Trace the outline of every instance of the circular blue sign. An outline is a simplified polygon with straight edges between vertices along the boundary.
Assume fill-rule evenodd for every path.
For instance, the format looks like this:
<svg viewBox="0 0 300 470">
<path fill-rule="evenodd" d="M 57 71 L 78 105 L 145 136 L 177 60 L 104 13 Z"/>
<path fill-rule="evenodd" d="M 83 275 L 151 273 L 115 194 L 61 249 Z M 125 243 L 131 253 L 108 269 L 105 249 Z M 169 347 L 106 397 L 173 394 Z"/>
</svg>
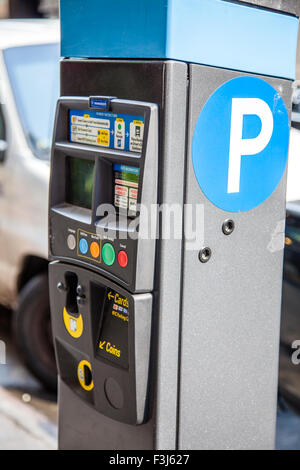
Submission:
<svg viewBox="0 0 300 470">
<path fill-rule="evenodd" d="M 204 194 L 213 204 L 222 209 L 231 212 L 247 211 L 256 207 L 266 200 L 277 187 L 284 173 L 287 161 L 289 140 L 289 122 L 288 113 L 282 98 L 274 88 L 262 79 L 244 76 L 236 78 L 227 82 L 215 91 L 208 100 L 202 110 L 197 121 L 193 137 L 192 154 L 194 171 L 199 185 Z"/>
</svg>

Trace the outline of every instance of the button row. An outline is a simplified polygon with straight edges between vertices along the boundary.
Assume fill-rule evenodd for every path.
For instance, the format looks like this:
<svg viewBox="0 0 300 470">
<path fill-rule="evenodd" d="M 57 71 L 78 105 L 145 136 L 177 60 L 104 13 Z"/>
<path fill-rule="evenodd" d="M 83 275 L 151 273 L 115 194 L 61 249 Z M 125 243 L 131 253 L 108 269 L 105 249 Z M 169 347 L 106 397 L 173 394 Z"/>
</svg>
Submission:
<svg viewBox="0 0 300 470">
<path fill-rule="evenodd" d="M 100 252 L 100 247 L 97 242 L 93 241 L 90 246 L 85 238 L 81 238 L 79 241 L 79 250 L 81 254 L 86 255 L 89 249 L 93 258 L 99 258 Z M 112 244 L 107 242 L 103 245 L 102 250 L 102 258 L 105 264 L 109 266 L 113 265 L 116 257 L 114 248 Z M 121 267 L 124 268 L 128 265 L 128 255 L 124 250 L 120 250 L 118 254 L 118 262 Z M 68 246 L 70 247 L 69 239 L 70 235 L 68 238 Z"/>
</svg>

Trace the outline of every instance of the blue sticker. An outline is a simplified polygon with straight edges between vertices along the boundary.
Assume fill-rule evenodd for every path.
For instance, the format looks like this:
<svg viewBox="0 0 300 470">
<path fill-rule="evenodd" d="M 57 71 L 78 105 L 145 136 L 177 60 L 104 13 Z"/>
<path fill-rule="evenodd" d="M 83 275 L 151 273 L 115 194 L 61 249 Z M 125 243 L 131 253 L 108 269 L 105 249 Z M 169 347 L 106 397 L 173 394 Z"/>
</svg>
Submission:
<svg viewBox="0 0 300 470">
<path fill-rule="evenodd" d="M 109 98 L 90 98 L 90 108 L 99 108 L 106 111 L 108 109 L 109 103 Z"/>
<path fill-rule="evenodd" d="M 287 161 L 289 140 L 289 121 L 287 109 L 280 95 L 273 87 L 263 80 L 255 77 L 238 77 L 227 82 L 215 91 L 206 103 L 197 121 L 193 138 L 192 151 L 193 167 L 199 186 L 207 198 L 216 206 L 226 211 L 232 212 L 247 211 L 256 207 L 262 203 L 271 195 L 278 185 L 284 173 Z"/>
<path fill-rule="evenodd" d="M 137 175 L 139 175 L 140 171 L 139 168 L 135 167 L 133 167 L 121 164 L 114 164 L 113 166 L 115 171 L 130 173 Z"/>
</svg>

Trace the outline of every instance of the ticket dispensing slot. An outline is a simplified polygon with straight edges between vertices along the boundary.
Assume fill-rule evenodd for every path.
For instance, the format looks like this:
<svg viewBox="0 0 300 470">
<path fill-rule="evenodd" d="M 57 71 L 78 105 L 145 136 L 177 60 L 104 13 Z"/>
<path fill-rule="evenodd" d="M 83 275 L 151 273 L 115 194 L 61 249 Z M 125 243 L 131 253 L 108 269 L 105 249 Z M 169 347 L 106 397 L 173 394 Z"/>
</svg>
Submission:
<svg viewBox="0 0 300 470">
<path fill-rule="evenodd" d="M 138 210 L 140 205 L 151 210 L 151 205 L 157 203 L 158 143 L 158 110 L 155 104 L 121 100 L 114 98 L 79 98 L 65 97 L 58 100 L 52 155 L 50 194 L 49 252 L 52 260 L 64 260 L 93 269 L 125 287 L 132 292 L 147 292 L 153 289 L 155 247 L 155 240 L 130 236 L 143 222 L 144 212 Z M 104 102 L 108 109 L 95 108 L 100 102 Z M 156 221 L 151 220 L 153 234 L 156 229 L 153 225 Z M 143 265 L 147 258 L 147 267 Z"/>
</svg>

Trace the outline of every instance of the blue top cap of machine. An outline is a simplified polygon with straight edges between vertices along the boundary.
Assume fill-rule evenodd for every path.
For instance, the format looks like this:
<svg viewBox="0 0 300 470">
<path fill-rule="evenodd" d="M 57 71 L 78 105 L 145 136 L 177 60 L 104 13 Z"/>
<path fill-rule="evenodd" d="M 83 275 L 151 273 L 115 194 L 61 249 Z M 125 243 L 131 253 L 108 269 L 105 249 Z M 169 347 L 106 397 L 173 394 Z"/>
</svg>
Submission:
<svg viewBox="0 0 300 470">
<path fill-rule="evenodd" d="M 167 59 L 171 59 L 291 79 L 295 79 L 295 71 L 298 25 L 298 18 L 290 13 L 259 7 L 256 3 L 269 5 L 266 0 L 253 3 L 225 0 L 61 0 L 61 21 L 62 45 L 61 53 L 63 57 L 88 58 Z"/>
</svg>

